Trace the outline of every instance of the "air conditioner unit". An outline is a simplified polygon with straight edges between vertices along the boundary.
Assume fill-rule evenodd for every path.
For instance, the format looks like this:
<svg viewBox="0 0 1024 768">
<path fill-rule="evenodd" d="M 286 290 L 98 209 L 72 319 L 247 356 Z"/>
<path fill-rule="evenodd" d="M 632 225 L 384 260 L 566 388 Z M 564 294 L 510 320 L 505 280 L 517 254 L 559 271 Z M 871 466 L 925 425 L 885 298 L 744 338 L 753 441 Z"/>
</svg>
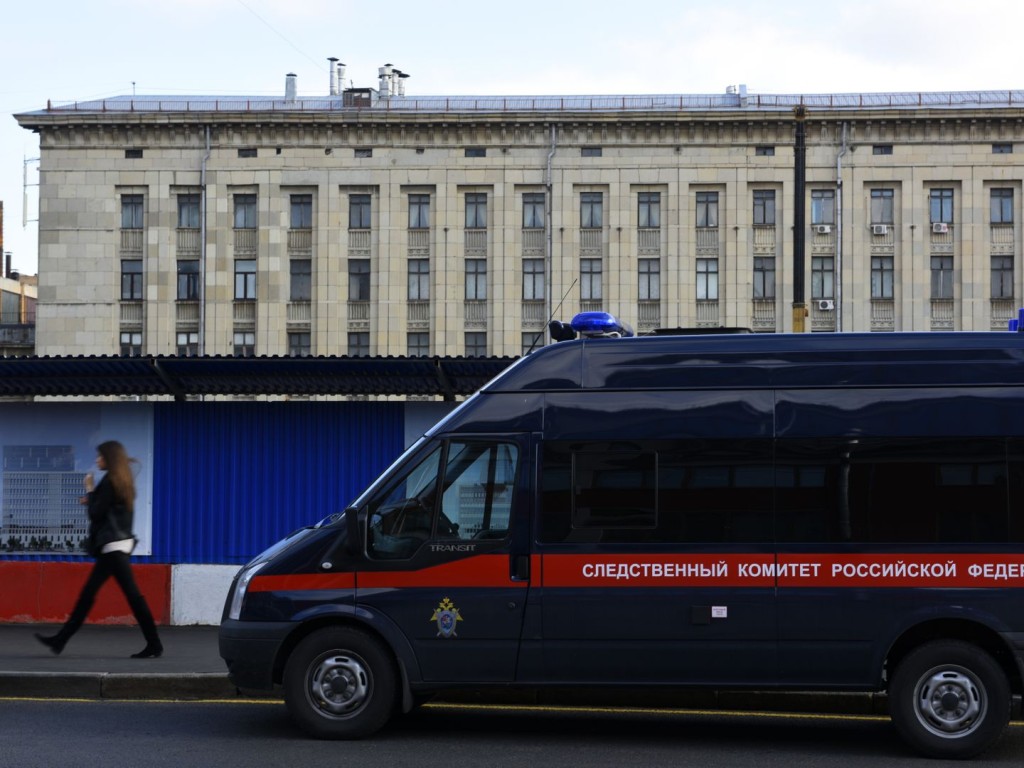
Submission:
<svg viewBox="0 0 1024 768">
<path fill-rule="evenodd" d="M 936 222 L 932 224 L 932 232 L 936 234 L 943 234 L 948 233 L 949 229 L 948 224 L 943 222 Z"/>
<path fill-rule="evenodd" d="M 830 299 L 822 299 L 817 302 L 819 311 L 833 311 L 835 307 L 834 305 L 834 301 Z"/>
<path fill-rule="evenodd" d="M 887 234 L 888 230 L 888 225 L 884 224 L 873 224 L 871 227 L 873 235 L 883 235 Z"/>
<path fill-rule="evenodd" d="M 826 224 L 820 224 L 815 226 L 815 232 L 818 234 L 829 234 L 831 231 L 831 226 Z"/>
</svg>

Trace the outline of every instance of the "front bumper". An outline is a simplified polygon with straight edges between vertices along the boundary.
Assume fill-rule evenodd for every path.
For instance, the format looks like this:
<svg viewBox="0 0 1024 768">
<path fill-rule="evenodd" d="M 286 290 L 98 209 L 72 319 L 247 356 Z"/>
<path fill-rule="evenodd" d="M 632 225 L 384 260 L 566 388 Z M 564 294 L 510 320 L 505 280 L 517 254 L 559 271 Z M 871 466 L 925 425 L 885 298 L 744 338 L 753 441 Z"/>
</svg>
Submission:
<svg viewBox="0 0 1024 768">
<path fill-rule="evenodd" d="M 219 636 L 219 651 L 227 666 L 229 678 L 234 685 L 240 688 L 256 690 L 271 690 L 274 686 L 274 668 L 282 644 L 298 624 L 291 622 L 251 622 L 225 619 L 220 625 Z"/>
</svg>

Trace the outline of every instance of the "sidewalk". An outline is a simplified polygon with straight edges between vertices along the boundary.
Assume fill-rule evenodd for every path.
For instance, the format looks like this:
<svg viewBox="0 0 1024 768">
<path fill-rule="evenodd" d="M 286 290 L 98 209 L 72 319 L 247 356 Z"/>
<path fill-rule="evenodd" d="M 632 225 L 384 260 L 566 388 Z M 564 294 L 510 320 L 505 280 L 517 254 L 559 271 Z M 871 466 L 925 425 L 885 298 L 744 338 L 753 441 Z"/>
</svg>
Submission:
<svg viewBox="0 0 1024 768">
<path fill-rule="evenodd" d="M 163 626 L 159 629 L 165 653 L 158 659 L 131 659 L 130 655 L 141 650 L 145 642 L 137 626 L 85 625 L 71 640 L 60 655 L 54 655 L 34 638 L 34 633 L 54 634 L 59 626 L 40 624 L 0 624 L 0 697 L 124 698 L 219 699 L 236 697 L 240 694 L 228 680 L 226 667 L 218 652 L 218 628 L 214 626 Z"/>
<path fill-rule="evenodd" d="M 144 641 L 137 626 L 85 625 L 57 657 L 35 639 L 33 633 L 53 634 L 57 625 L 27 624 L 0 624 L 0 697 L 110 699 L 222 700 L 243 697 L 281 697 L 281 693 L 240 691 L 230 683 L 218 649 L 218 626 L 160 626 L 164 653 L 159 659 L 131 659 L 130 655 L 142 649 Z M 775 711 L 865 715 L 886 715 L 886 696 L 872 693 L 711 691 L 542 690 L 538 691 L 504 689 L 497 691 L 456 691 L 442 697 L 447 702 L 644 707 L 749 711 Z"/>
</svg>

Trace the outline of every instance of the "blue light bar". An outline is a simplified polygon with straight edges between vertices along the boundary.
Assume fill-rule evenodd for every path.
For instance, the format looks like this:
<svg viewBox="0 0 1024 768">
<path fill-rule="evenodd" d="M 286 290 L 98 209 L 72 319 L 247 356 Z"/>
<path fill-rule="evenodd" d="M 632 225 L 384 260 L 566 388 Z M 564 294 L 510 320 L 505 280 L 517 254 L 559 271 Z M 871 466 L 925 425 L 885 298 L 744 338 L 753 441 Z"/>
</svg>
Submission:
<svg viewBox="0 0 1024 768">
<path fill-rule="evenodd" d="M 1024 308 L 1019 308 L 1017 317 L 1009 319 L 1008 324 L 1008 330 L 1011 332 L 1024 332 Z"/>
<path fill-rule="evenodd" d="M 611 314 L 606 312 L 589 311 L 580 313 L 573 317 L 570 326 L 582 336 L 591 337 L 632 337 L 634 333 L 632 328 L 627 324 L 621 322 Z"/>
</svg>

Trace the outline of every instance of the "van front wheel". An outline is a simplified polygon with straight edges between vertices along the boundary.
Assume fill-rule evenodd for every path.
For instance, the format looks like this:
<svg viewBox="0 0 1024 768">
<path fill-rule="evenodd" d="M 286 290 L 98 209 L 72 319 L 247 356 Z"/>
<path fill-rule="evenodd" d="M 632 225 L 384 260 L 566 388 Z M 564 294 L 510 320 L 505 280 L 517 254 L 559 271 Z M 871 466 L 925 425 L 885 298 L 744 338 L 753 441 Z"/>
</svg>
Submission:
<svg viewBox="0 0 1024 768">
<path fill-rule="evenodd" d="M 997 740 L 1009 721 L 1011 696 L 1008 681 L 1003 671 L 990 655 L 978 647 L 965 642 L 949 640 L 928 643 L 911 652 L 896 668 L 889 687 L 890 711 L 895 726 L 905 741 L 924 755 L 939 758 L 968 758 L 980 754 Z"/>
<path fill-rule="evenodd" d="M 286 707 L 296 724 L 309 735 L 325 739 L 358 739 L 369 735 L 380 729 L 390 718 L 395 702 L 396 678 L 393 663 L 387 651 L 380 642 L 363 631 L 346 627 L 330 627 L 313 632 L 298 644 L 286 663 L 283 680 Z"/>
</svg>

